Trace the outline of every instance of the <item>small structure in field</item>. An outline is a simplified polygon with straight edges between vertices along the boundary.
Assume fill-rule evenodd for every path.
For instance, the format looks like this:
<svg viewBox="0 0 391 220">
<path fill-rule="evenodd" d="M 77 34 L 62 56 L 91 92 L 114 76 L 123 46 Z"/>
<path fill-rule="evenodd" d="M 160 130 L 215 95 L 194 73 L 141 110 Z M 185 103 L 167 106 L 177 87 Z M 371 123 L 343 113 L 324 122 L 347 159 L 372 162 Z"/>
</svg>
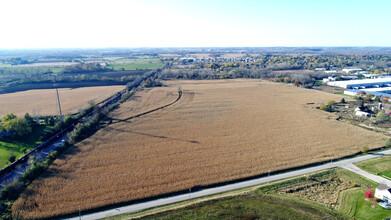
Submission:
<svg viewBox="0 0 391 220">
<path fill-rule="evenodd" d="M 356 116 L 363 117 L 370 117 L 370 113 L 361 111 L 356 111 L 355 114 Z"/>
<path fill-rule="evenodd" d="M 370 117 L 370 113 L 367 111 L 369 111 L 368 107 L 364 106 L 365 107 L 358 107 L 353 111 L 355 111 L 355 115 L 361 117 Z"/>
<path fill-rule="evenodd" d="M 379 184 L 376 189 L 374 197 L 379 199 L 383 201 L 381 202 L 378 203 L 378 204 L 383 207 L 387 209 L 391 208 L 391 188 L 388 186 L 384 184 Z"/>
</svg>

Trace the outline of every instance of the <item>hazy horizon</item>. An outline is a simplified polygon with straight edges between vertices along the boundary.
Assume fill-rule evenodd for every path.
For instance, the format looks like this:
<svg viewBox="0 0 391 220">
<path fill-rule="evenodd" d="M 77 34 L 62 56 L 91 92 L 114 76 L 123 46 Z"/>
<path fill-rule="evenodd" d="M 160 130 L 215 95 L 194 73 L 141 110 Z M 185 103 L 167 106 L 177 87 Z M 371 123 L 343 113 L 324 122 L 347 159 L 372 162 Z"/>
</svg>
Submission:
<svg viewBox="0 0 391 220">
<path fill-rule="evenodd" d="M 5 34 L 0 36 L 0 49 L 44 49 L 48 48 L 59 49 L 128 48 L 173 48 L 242 47 L 391 47 L 391 39 L 384 37 L 391 34 L 391 30 L 387 29 L 391 19 L 388 15 L 391 2 L 383 0 L 373 1 L 357 1 L 347 0 L 342 2 L 337 0 L 321 1 L 298 0 L 294 1 L 283 0 L 267 1 L 223 1 L 219 0 L 211 2 L 205 0 L 191 1 L 168 0 L 163 2 L 156 0 L 139 0 L 93 1 L 89 0 L 81 1 L 59 1 L 41 0 L 33 1 L 21 0 L 13 1 L 7 0 L 2 2 L 5 9 L 0 15 L 0 20 L 5 21 L 2 25 Z"/>
</svg>

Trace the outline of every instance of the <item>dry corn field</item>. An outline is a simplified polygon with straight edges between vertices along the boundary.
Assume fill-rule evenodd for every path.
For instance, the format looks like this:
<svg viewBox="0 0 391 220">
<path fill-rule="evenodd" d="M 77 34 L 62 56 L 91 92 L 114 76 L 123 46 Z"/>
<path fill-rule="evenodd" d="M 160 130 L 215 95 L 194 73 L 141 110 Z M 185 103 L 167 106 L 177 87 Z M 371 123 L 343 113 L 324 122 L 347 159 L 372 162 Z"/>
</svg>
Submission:
<svg viewBox="0 0 391 220">
<path fill-rule="evenodd" d="M 84 210 L 161 194 L 255 175 L 320 161 L 328 160 L 358 152 L 364 144 L 370 148 L 381 147 L 386 139 L 382 134 L 373 132 L 335 120 L 335 115 L 314 108 L 330 99 L 341 100 L 340 96 L 279 84 L 256 80 L 222 80 L 220 81 L 167 81 L 168 87 L 156 88 L 137 93 L 133 99 L 125 103 L 111 114 L 112 123 L 101 129 L 97 133 L 68 150 L 66 154 L 54 162 L 42 177 L 32 183 L 12 207 L 15 216 L 25 218 L 39 218 L 68 213 L 77 212 L 78 206 Z M 178 83 L 183 88 L 183 96 L 176 104 L 141 117 L 122 121 L 131 116 L 170 103 L 177 98 Z"/>
<path fill-rule="evenodd" d="M 57 97 L 55 89 L 44 89 L 42 90 L 33 90 L 4 94 L 0 94 L 0 103 L 2 103 L 0 107 L 0 117 L 11 112 L 19 116 L 23 116 L 27 112 L 31 114 L 38 113 L 41 115 L 54 115 L 58 114 Z M 109 97 L 124 88 L 124 86 L 99 86 L 97 87 L 87 87 L 71 89 L 67 88 L 59 89 L 59 93 L 62 110 L 62 112 L 66 114 L 78 112 L 79 108 L 87 107 L 89 102 L 92 101 L 96 103 L 101 101 Z"/>
</svg>

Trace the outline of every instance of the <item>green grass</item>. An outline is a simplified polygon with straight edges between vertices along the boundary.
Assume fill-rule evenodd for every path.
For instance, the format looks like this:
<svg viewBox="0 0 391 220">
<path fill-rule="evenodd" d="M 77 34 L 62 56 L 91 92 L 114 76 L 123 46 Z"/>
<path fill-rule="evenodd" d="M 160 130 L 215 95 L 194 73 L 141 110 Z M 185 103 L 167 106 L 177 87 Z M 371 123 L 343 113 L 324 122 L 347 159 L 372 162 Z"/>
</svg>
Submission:
<svg viewBox="0 0 391 220">
<path fill-rule="evenodd" d="M 391 155 L 386 155 L 384 156 L 383 156 L 368 160 L 357 163 L 356 166 L 368 172 L 372 173 L 376 175 L 383 176 L 387 176 L 385 177 L 391 178 Z"/>
<path fill-rule="evenodd" d="M 377 186 L 378 185 L 377 183 L 366 178 L 353 172 L 340 168 L 336 169 L 336 170 L 338 177 L 339 178 L 344 179 L 352 183 L 352 184 L 356 184 L 367 188 L 372 188 Z"/>
<path fill-rule="evenodd" d="M 341 219 L 345 219 L 344 217 L 337 213 L 322 206 L 303 200 L 295 198 L 278 195 L 271 195 L 252 192 L 248 194 L 209 201 L 196 204 L 190 206 L 145 217 L 142 219 L 261 219 Z"/>
<path fill-rule="evenodd" d="M 372 188 L 373 191 L 375 191 L 375 187 L 379 184 L 363 177 L 345 169 L 339 168 L 337 170 L 339 178 L 342 178 L 349 181 L 353 184 L 360 187 L 356 187 L 342 191 L 339 196 L 337 206 L 337 210 L 343 214 L 351 218 L 362 219 L 383 219 L 386 217 L 383 215 L 385 211 L 391 214 L 391 212 L 377 205 L 375 209 L 370 207 L 371 205 L 371 201 L 365 201 L 364 196 L 365 191 L 369 188 Z M 383 216 L 380 218 L 367 218 L 372 216 L 372 217 L 379 216 Z"/>
<path fill-rule="evenodd" d="M 107 218 L 114 219 L 128 219 L 142 217 L 145 219 L 354 219 L 384 219 L 391 216 L 391 210 L 387 210 L 377 205 L 375 208 L 371 208 L 372 202 L 364 200 L 364 192 L 369 188 L 375 189 L 378 184 L 352 172 L 341 168 L 336 168 L 322 171 L 306 175 L 252 187 L 236 193 L 234 192 L 226 196 L 223 194 L 219 197 L 211 196 L 197 202 L 196 198 L 194 202 L 184 202 L 142 211 L 138 213 L 121 215 Z M 321 203 L 300 198 L 285 194 L 278 194 L 279 191 L 292 187 L 303 186 L 309 183 L 315 179 L 328 179 L 331 178 L 337 178 L 344 182 L 348 181 L 353 187 L 339 192 L 338 201 L 334 209 L 327 207 Z"/>
<path fill-rule="evenodd" d="M 378 205 L 375 206 L 375 208 L 372 208 L 372 202 L 370 201 L 366 201 L 363 194 L 363 191 L 362 191 L 355 194 L 354 197 L 357 198 L 356 203 L 356 212 L 354 216 L 357 219 L 384 219 L 388 217 L 391 217 L 391 210 L 384 209 L 384 208 Z"/>
<path fill-rule="evenodd" d="M 17 159 L 24 155 L 26 153 L 31 149 L 35 148 L 36 146 L 40 144 L 39 138 L 42 133 L 45 129 L 49 129 L 50 128 L 44 125 L 39 125 L 34 128 L 33 129 L 33 133 L 29 135 L 24 139 L 17 140 L 13 140 L 8 138 L 0 138 L 0 169 L 2 169 L 11 163 L 8 160 L 12 152 L 13 153 L 14 153 Z"/>
<path fill-rule="evenodd" d="M 382 172 L 379 174 L 380 176 L 385 177 L 389 179 L 391 179 L 391 170 L 384 172 Z"/>
<path fill-rule="evenodd" d="M 340 193 L 337 206 L 339 211 L 347 216 L 351 217 L 355 215 L 357 210 L 357 201 L 360 196 L 361 195 L 365 192 L 365 188 L 359 187 L 361 188 L 353 188 L 346 190 L 345 190 Z"/>
<path fill-rule="evenodd" d="M 113 68 L 115 70 L 120 70 L 123 68 L 126 70 L 147 69 L 155 69 L 163 67 L 165 64 L 159 60 L 157 59 L 124 59 L 122 60 L 116 60 L 114 64 L 109 64 L 108 66 L 109 68 Z"/>
<path fill-rule="evenodd" d="M 382 219 L 391 216 L 391 211 L 384 209 L 377 205 L 375 209 L 371 207 L 372 203 L 364 199 L 364 192 L 369 188 L 375 189 L 377 183 L 342 168 L 336 168 L 298 177 L 259 186 L 244 194 L 235 195 L 234 193 L 227 197 L 215 198 L 189 205 L 178 203 L 175 210 L 175 205 L 161 211 L 146 210 L 144 216 L 142 211 L 133 217 L 145 216 L 144 219 L 246 219 L 254 219 L 258 218 L 265 219 L 364 219 Z M 317 178 L 323 179 L 332 178 L 337 178 L 350 183 L 354 187 L 340 192 L 335 210 L 333 210 L 320 203 L 284 194 L 278 194 L 278 191 L 288 188 L 305 185 Z M 121 219 L 132 218 L 132 215 L 115 216 L 114 219 Z"/>
<path fill-rule="evenodd" d="M 354 188 L 341 192 L 340 199 L 341 206 L 339 207 L 341 212 L 342 213 L 352 218 L 361 219 L 384 219 L 391 216 L 391 211 L 383 208 L 376 204 L 375 208 L 370 207 L 372 205 L 371 201 L 366 201 L 364 197 L 364 193 L 367 189 L 363 187 L 358 188 Z"/>
</svg>

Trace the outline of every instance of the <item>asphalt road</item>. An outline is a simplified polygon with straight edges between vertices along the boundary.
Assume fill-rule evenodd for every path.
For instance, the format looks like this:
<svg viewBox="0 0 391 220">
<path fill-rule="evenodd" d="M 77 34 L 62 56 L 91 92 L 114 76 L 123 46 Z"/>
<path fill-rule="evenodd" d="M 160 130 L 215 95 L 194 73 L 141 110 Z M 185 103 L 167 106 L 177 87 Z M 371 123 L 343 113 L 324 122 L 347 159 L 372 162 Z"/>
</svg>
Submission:
<svg viewBox="0 0 391 220">
<path fill-rule="evenodd" d="M 382 177 L 369 173 L 357 167 L 353 164 L 347 164 L 341 167 L 351 171 L 363 176 L 373 181 L 378 183 L 382 183 L 391 187 L 391 181 Z"/>
<path fill-rule="evenodd" d="M 22 176 L 28 167 L 29 165 L 28 161 L 26 161 L 15 169 L 0 179 L 0 190 L 4 187 L 7 182 L 12 181 L 12 179 L 14 179 Z M 59 140 L 46 148 L 34 154 L 39 159 L 41 159 L 45 157 L 52 151 L 63 145 L 65 141 L 67 138 L 67 136 L 65 136 Z"/>
<path fill-rule="evenodd" d="M 387 183 L 391 186 L 391 182 L 385 179 L 366 172 L 354 166 L 353 163 L 385 155 L 391 154 L 391 150 L 386 150 L 381 152 L 375 153 L 329 163 L 321 165 L 302 169 L 274 175 L 271 175 L 267 177 L 262 177 L 255 179 L 226 185 L 183 194 L 154 200 L 120 207 L 90 214 L 82 215 L 80 219 L 86 220 L 99 219 L 117 215 L 135 212 L 150 208 L 166 205 L 187 200 L 206 196 L 229 191 L 257 185 L 273 181 L 275 181 L 306 174 L 331 168 L 338 167 L 342 167 L 357 173 L 377 182 Z M 79 220 L 79 216 L 69 219 Z"/>
</svg>

